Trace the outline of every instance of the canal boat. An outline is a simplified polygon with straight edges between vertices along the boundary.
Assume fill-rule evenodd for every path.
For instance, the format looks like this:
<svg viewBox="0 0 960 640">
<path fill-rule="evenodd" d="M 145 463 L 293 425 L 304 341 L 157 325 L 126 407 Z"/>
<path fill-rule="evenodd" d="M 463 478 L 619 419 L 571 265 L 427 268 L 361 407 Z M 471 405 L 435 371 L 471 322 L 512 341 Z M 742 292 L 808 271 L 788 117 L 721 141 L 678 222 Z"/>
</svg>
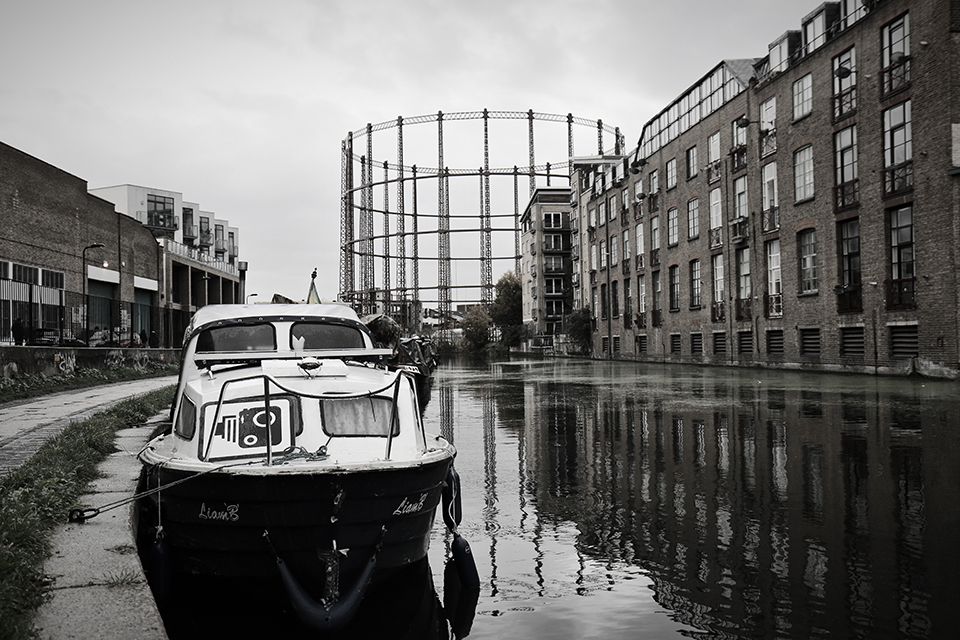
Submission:
<svg viewBox="0 0 960 640">
<path fill-rule="evenodd" d="M 163 573 L 228 578 L 279 578 L 302 621 L 321 630 L 335 628 L 351 617 L 368 584 L 425 557 L 436 509 L 445 495 L 445 515 L 460 506 L 447 503 L 459 497 L 458 479 L 452 467 L 456 449 L 443 438 L 426 432 L 418 406 L 416 383 L 408 373 L 386 366 L 392 350 L 377 348 L 368 329 L 349 307 L 336 304 L 300 305 L 209 305 L 198 310 L 186 331 L 170 432 L 151 440 L 139 455 L 142 464 L 140 513 L 154 519 Z"/>
</svg>

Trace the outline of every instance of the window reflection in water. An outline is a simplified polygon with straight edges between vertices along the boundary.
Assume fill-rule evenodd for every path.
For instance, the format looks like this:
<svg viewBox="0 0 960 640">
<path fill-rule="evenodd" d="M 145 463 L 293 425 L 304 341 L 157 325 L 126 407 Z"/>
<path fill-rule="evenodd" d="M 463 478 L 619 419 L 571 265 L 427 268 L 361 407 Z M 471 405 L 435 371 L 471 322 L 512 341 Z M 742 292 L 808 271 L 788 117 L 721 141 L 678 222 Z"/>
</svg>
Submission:
<svg viewBox="0 0 960 640">
<path fill-rule="evenodd" d="M 858 635 L 874 638 L 931 637 L 956 624 L 946 602 L 959 601 L 955 500 L 960 488 L 960 446 L 948 418 L 958 412 L 953 388 L 915 381 L 680 367 L 644 367 L 630 363 L 544 362 L 502 363 L 467 375 L 452 365 L 438 373 L 440 405 L 459 451 L 456 465 L 464 479 L 464 527 L 473 526 L 480 537 L 471 541 L 486 586 L 477 610 L 498 610 L 535 593 L 545 601 L 529 605 L 528 617 L 550 610 L 550 624 L 562 625 L 564 612 L 550 609 L 551 599 L 622 592 L 622 605 L 607 604 L 603 624 L 630 628 L 644 612 L 639 597 L 652 589 L 651 616 L 666 609 L 672 622 L 692 627 L 687 633 L 730 634 L 743 637 Z M 589 618 L 589 601 L 572 610 Z M 636 577 L 646 577 L 645 588 L 635 592 Z M 472 633 L 484 638 L 481 620 Z M 938 486 L 935 497 L 928 489 L 935 478 Z"/>
</svg>

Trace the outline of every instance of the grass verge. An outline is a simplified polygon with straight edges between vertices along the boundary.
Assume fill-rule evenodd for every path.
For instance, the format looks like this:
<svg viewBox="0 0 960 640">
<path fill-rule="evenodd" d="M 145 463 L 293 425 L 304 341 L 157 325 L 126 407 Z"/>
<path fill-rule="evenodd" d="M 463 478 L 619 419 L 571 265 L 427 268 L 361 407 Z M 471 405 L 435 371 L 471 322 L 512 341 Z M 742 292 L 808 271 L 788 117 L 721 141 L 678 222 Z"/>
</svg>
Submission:
<svg viewBox="0 0 960 640">
<path fill-rule="evenodd" d="M 175 390 L 175 385 L 124 401 L 81 422 L 72 423 L 57 436 L 48 441 L 27 462 L 0 480 L 0 639 L 18 640 L 37 637 L 32 625 L 35 613 L 46 597 L 46 581 L 42 571 L 44 562 L 50 553 L 50 539 L 57 526 L 65 523 L 69 509 L 80 506 L 78 499 L 98 474 L 97 467 L 115 448 L 115 433 L 122 428 L 143 422 L 170 406 Z"/>
<path fill-rule="evenodd" d="M 109 368 L 78 368 L 72 373 L 47 376 L 40 374 L 23 374 L 8 378 L 0 378 L 0 404 L 45 395 L 56 392 L 89 387 L 118 382 L 170 375 L 177 375 L 179 371 L 179 363 L 161 363 L 150 361 L 143 367 L 120 366 Z"/>
</svg>

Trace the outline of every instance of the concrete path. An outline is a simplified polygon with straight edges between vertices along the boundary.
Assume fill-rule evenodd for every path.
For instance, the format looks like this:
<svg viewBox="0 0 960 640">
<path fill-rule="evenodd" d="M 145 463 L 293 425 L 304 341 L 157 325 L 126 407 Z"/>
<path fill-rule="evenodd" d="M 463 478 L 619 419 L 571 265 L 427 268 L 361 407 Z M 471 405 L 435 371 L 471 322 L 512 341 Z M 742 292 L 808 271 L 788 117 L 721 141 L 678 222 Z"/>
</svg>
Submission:
<svg viewBox="0 0 960 640">
<path fill-rule="evenodd" d="M 52 555 L 44 565 L 44 573 L 51 578 L 51 599 L 39 609 L 35 622 L 41 638 L 52 640 L 96 638 L 100 640 L 125 639 L 163 640 L 168 637 L 145 579 L 136 549 L 132 526 L 132 505 L 126 505 L 102 513 L 82 524 L 63 524 L 52 538 Z M 176 383 L 176 377 L 165 377 L 60 393 L 0 407 L 0 467 L 7 470 L 20 465 L 48 438 L 58 433 L 72 421 L 82 420 L 125 399 Z M 79 499 L 84 507 L 99 507 L 133 496 L 141 464 L 136 457 L 156 425 L 167 417 L 165 412 L 143 425 L 119 430 L 116 442 L 119 451 L 108 457 L 99 469 L 103 476 L 91 484 L 90 492 Z"/>
<path fill-rule="evenodd" d="M 128 398 L 175 384 L 177 380 L 176 375 L 110 384 L 84 389 L 63 392 L 7 404 L 0 407 L 0 478 L 19 466 L 37 451 L 42 444 L 61 431 L 73 421 L 81 421 L 98 412 L 103 411 Z"/>
</svg>

